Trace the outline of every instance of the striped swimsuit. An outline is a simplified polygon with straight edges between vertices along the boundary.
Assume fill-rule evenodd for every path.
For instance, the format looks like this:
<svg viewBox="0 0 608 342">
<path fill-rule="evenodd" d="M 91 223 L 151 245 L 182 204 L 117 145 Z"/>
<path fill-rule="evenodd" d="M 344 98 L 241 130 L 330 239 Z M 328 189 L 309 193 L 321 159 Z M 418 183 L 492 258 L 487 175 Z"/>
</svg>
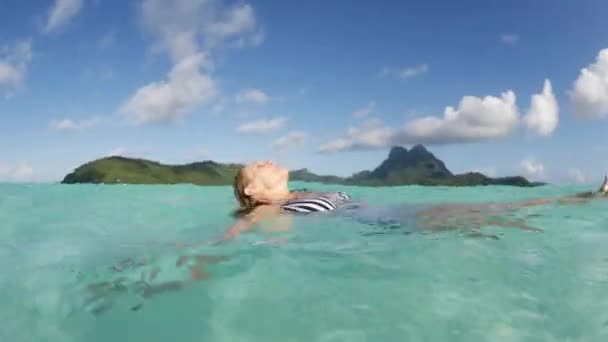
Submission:
<svg viewBox="0 0 608 342">
<path fill-rule="evenodd" d="M 291 212 L 306 213 L 314 212 L 331 211 L 336 209 L 351 200 L 351 197 L 347 194 L 343 192 L 321 192 L 317 193 L 312 193 L 304 197 L 286 201 L 279 205 L 283 210 Z"/>
</svg>

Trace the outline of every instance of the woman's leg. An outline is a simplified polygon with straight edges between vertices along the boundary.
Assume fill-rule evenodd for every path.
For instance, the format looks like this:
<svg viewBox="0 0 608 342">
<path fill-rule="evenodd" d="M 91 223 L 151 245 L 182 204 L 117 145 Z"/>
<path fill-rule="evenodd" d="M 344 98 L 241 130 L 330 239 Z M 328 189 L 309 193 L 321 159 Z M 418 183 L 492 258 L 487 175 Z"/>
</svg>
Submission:
<svg viewBox="0 0 608 342">
<path fill-rule="evenodd" d="M 587 202 L 592 199 L 608 199 L 608 176 L 605 176 L 602 184 L 597 191 L 591 191 L 579 193 L 572 195 L 563 196 L 558 198 L 542 198 L 519 202 L 515 202 L 514 204 L 521 207 L 525 207 L 548 204 L 550 203 L 567 204 L 583 204 Z"/>
</svg>

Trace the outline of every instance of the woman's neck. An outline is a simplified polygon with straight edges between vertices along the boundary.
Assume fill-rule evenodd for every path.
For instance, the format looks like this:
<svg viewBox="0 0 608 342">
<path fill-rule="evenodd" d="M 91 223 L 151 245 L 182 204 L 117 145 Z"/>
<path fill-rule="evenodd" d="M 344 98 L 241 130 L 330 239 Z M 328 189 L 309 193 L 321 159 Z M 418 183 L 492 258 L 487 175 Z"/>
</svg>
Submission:
<svg viewBox="0 0 608 342">
<path fill-rule="evenodd" d="M 299 193 L 292 192 L 291 192 L 287 187 L 283 188 L 276 189 L 265 194 L 266 200 L 267 200 L 272 203 L 275 202 L 280 202 L 292 199 L 299 197 Z"/>
<path fill-rule="evenodd" d="M 262 202 L 263 203 L 269 204 L 286 201 L 299 198 L 304 197 L 311 193 L 307 191 L 290 191 L 286 185 L 285 187 L 277 188 L 270 191 L 265 192 Z"/>
</svg>

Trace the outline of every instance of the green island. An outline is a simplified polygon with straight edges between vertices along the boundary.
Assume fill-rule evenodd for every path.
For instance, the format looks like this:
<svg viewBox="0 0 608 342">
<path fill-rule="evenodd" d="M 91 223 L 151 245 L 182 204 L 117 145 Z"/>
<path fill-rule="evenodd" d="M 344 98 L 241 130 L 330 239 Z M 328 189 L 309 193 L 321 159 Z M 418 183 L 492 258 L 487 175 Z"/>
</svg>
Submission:
<svg viewBox="0 0 608 342">
<path fill-rule="evenodd" d="M 388 156 L 376 169 L 358 172 L 348 177 L 315 174 L 306 169 L 290 170 L 290 180 L 298 181 L 365 186 L 431 185 L 457 186 L 504 185 L 527 187 L 541 185 L 545 183 L 532 182 L 521 176 L 492 178 L 477 172 L 470 172 L 462 174 L 454 174 L 448 170 L 444 163 L 421 145 L 415 145 L 409 151 L 403 147 L 392 147 Z M 241 164 L 224 164 L 211 161 L 205 161 L 179 165 L 170 165 L 148 160 L 115 156 L 111 156 L 85 163 L 66 176 L 61 183 L 68 184 L 84 183 L 109 184 L 171 184 L 188 183 L 198 185 L 231 185 Z"/>
</svg>

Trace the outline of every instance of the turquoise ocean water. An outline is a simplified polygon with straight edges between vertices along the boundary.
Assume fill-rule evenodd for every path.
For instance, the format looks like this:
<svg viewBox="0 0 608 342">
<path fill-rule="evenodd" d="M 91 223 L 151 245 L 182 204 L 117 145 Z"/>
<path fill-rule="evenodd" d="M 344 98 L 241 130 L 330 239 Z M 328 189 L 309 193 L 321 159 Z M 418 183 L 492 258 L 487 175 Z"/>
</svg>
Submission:
<svg viewBox="0 0 608 342">
<path fill-rule="evenodd" d="M 0 341 L 328 341 L 608 341 L 608 201 L 597 200 L 581 205 L 547 205 L 517 210 L 494 219 L 521 222 L 543 232 L 459 220 L 434 231 L 412 229 L 412 208 L 420 204 L 499 202 L 564 195 L 592 189 L 578 186 L 545 186 L 536 188 L 494 187 L 455 188 L 410 186 L 387 188 L 366 188 L 294 183 L 291 188 L 346 191 L 369 207 L 360 213 L 294 216 L 290 232 L 259 231 L 242 235 L 230 243 L 215 246 L 204 243 L 222 233 L 233 221 L 229 215 L 235 204 L 230 187 L 85 185 L 0 184 Z"/>
</svg>

